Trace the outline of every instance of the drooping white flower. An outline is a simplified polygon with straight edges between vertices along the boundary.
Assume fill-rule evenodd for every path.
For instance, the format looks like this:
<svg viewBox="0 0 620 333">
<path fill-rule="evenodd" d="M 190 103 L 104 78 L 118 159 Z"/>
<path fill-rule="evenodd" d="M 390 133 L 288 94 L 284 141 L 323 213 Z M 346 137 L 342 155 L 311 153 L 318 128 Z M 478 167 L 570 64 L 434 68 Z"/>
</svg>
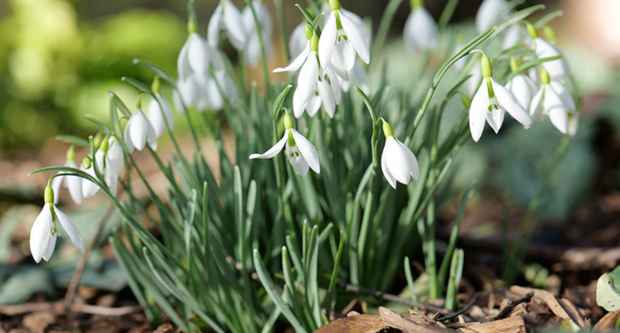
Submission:
<svg viewBox="0 0 620 333">
<path fill-rule="evenodd" d="M 76 228 L 67 216 L 59 209 L 54 205 L 54 192 L 51 185 L 47 184 L 45 191 L 45 203 L 41 211 L 33 223 L 30 233 L 29 243 L 32 256 L 37 264 L 42 260 L 49 261 L 53 253 L 59 232 L 58 224 L 65 231 L 69 238 L 80 251 L 83 251 L 83 243 Z"/>
<path fill-rule="evenodd" d="M 289 114 L 285 114 L 284 119 L 285 129 L 283 137 L 272 147 L 262 154 L 254 154 L 250 155 L 249 159 L 272 159 L 284 149 L 287 159 L 297 174 L 302 175 L 306 175 L 309 169 L 311 169 L 318 174 L 320 173 L 320 167 L 319 156 L 317 151 L 313 144 L 297 131 L 293 127 L 293 121 Z"/>
<path fill-rule="evenodd" d="M 172 112 L 166 100 L 160 96 L 156 99 L 151 99 L 147 105 L 146 116 L 148 120 L 152 126 L 154 131 L 157 138 L 161 137 L 166 130 L 168 125 L 172 129 L 174 125 L 174 120 Z"/>
<path fill-rule="evenodd" d="M 206 75 L 208 71 L 210 61 L 207 43 L 201 36 L 194 32 L 189 34 L 189 35 L 179 54 L 177 61 L 177 68 L 179 79 L 180 81 L 184 81 L 195 75 Z"/>
<path fill-rule="evenodd" d="M 64 175 L 56 176 L 52 181 L 52 188 L 55 193 L 59 193 L 62 183 L 67 188 L 73 201 L 77 204 L 81 204 L 83 198 L 82 193 L 82 178 L 76 176 Z M 67 158 L 65 166 L 71 168 L 77 168 L 75 161 L 75 151 L 74 146 L 71 146 L 67 152 Z M 54 204 L 57 204 L 58 200 L 58 196 L 54 196 Z"/>
<path fill-rule="evenodd" d="M 510 91 L 495 81 L 492 77 L 492 70 L 490 61 L 486 55 L 483 55 L 481 59 L 481 65 L 483 81 L 473 98 L 470 106 L 469 115 L 469 125 L 471 134 L 474 141 L 478 142 L 483 132 L 486 123 L 488 123 L 495 132 L 498 133 L 503 123 L 506 111 L 515 119 L 522 124 L 525 128 L 529 128 L 531 124 L 531 119 L 526 110 L 517 101 Z"/>
<path fill-rule="evenodd" d="M 262 56 L 258 31 L 252 11 L 250 7 L 246 6 L 242 13 L 242 18 L 246 33 L 247 38 L 244 50 L 245 62 L 251 65 L 255 65 Z M 272 26 L 272 21 L 268 10 L 260 0 L 252 0 L 252 5 L 256 14 L 257 19 L 261 28 L 262 36 L 267 58 L 271 55 L 272 50 L 271 46 Z"/>
<path fill-rule="evenodd" d="M 576 133 L 578 117 L 577 118 L 576 106 L 572 97 L 565 87 L 557 81 L 552 81 L 549 74 L 543 67 L 540 71 L 540 78 L 541 84 L 540 88 L 532 100 L 530 107 L 530 115 L 535 116 L 542 114 L 548 116 L 554 126 L 562 133 L 572 135 Z"/>
<path fill-rule="evenodd" d="M 156 139 L 157 139 L 155 130 L 149 120 L 148 120 L 141 109 L 132 114 L 126 126 L 124 138 L 129 149 L 131 152 L 135 149 L 142 151 L 148 143 L 152 150 L 157 148 Z"/>
<path fill-rule="evenodd" d="M 564 59 L 560 58 L 555 60 L 543 62 L 542 65 L 549 74 L 552 80 L 561 80 L 565 78 L 568 72 L 568 67 Z M 538 58 L 546 58 L 551 57 L 562 56 L 561 52 L 554 46 L 541 38 L 538 37 L 533 40 L 534 50 Z"/>
<path fill-rule="evenodd" d="M 529 109 L 529 106 L 537 90 L 537 86 L 527 75 L 523 74 L 519 74 L 513 77 L 506 87 L 513 95 L 521 107 L 525 109 Z"/>
<path fill-rule="evenodd" d="M 83 199 L 89 198 L 95 195 L 99 190 L 99 186 L 95 183 L 87 179 L 82 179 L 81 186 Z M 90 159 L 89 157 L 85 157 L 82 162 L 81 170 L 93 178 L 97 178 L 94 167 L 94 163 Z"/>
<path fill-rule="evenodd" d="M 438 31 L 437 26 L 433 18 L 425 8 L 423 7 L 422 0 L 411 0 L 411 12 L 406 22 L 404 33 L 404 41 L 407 47 L 412 51 L 432 49 L 436 48 L 438 41 Z"/>
<path fill-rule="evenodd" d="M 528 110 L 531 102 L 534 96 L 538 89 L 536 83 L 526 74 L 518 73 L 509 81 L 506 87 L 514 96 L 520 106 L 527 110 Z M 513 73 L 517 73 L 519 66 L 518 60 L 514 57 L 511 61 L 511 66 Z"/>
<path fill-rule="evenodd" d="M 370 62 L 370 35 L 362 20 L 354 14 L 341 8 L 338 0 L 330 0 L 330 5 L 331 9 L 321 35 L 318 47 L 319 58 L 322 66 L 332 65 L 339 75 L 344 76 L 352 70 L 356 60 L 356 55 L 367 64 Z"/>
<path fill-rule="evenodd" d="M 503 45 L 503 49 L 508 49 L 513 47 L 517 45 L 522 42 L 526 34 L 523 28 L 520 24 L 515 24 L 506 30 L 504 36 Z"/>
<path fill-rule="evenodd" d="M 389 123 L 383 120 L 383 130 L 385 137 L 385 144 L 381 158 L 381 166 L 383 175 L 389 184 L 396 190 L 397 182 L 407 185 L 419 176 L 419 166 L 416 157 L 408 147 L 393 136 L 393 130 Z"/>
<path fill-rule="evenodd" d="M 218 47 L 221 38 L 221 34 L 225 33 L 228 39 L 235 48 L 240 51 L 243 50 L 246 45 L 247 36 L 242 16 L 238 9 L 232 4 L 230 0 L 221 0 L 212 15 L 208 25 L 208 41 L 210 45 L 216 48 Z"/>
<path fill-rule="evenodd" d="M 96 157 L 98 166 L 103 173 L 105 182 L 108 186 L 112 193 L 116 193 L 118 182 L 119 179 L 124 167 L 124 157 L 121 145 L 115 137 L 110 137 L 107 141 L 107 143 L 102 145 L 102 146 L 96 155 L 101 154 Z"/>
<path fill-rule="evenodd" d="M 509 3 L 505 0 L 484 0 L 478 10 L 476 17 L 476 25 L 479 32 L 483 32 L 489 29 L 493 26 L 505 20 L 508 16 L 511 10 Z"/>
<path fill-rule="evenodd" d="M 180 53 L 177 64 L 179 76 L 177 83 L 178 92 L 174 94 L 176 109 L 193 108 L 199 111 L 210 110 L 220 110 L 223 106 L 223 94 L 233 100 L 236 96 L 236 88 L 229 83 L 230 79 L 226 77 L 223 61 L 223 56 L 217 48 L 209 44 L 206 40 L 195 33 L 191 33 Z M 147 115 L 156 131 L 156 136 L 160 136 L 165 128 L 164 118 L 148 111 Z M 147 110 L 160 106 L 151 104 Z M 223 92 L 218 89 L 218 82 L 222 88 Z M 171 112 L 166 112 L 169 116 L 172 120 Z M 164 111 L 169 111 L 169 108 L 164 108 Z"/>
<path fill-rule="evenodd" d="M 287 67 L 274 69 L 274 72 L 300 71 L 297 80 L 297 86 L 293 98 L 293 109 L 295 117 L 300 118 L 305 111 L 311 116 L 315 115 L 322 106 L 329 116 L 333 117 L 337 106 L 341 101 L 341 96 L 342 88 L 340 85 L 340 80 L 330 64 L 319 66 L 319 58 L 317 51 L 319 41 L 317 35 L 313 33 L 312 41 L 308 43 L 304 51 L 291 62 Z"/>
</svg>

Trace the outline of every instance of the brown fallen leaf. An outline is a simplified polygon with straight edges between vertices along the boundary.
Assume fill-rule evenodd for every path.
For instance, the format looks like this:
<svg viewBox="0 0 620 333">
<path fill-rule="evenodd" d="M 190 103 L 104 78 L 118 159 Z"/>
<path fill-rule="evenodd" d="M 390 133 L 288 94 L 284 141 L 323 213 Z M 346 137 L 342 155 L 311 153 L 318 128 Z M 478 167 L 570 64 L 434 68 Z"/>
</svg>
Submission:
<svg viewBox="0 0 620 333">
<path fill-rule="evenodd" d="M 337 319 L 315 331 L 315 333 L 376 333 L 386 328 L 386 326 L 383 321 L 379 316 L 375 315 L 360 314 L 343 318 Z"/>
<path fill-rule="evenodd" d="M 600 319 L 594 327 L 594 330 L 600 332 L 611 331 L 615 329 L 617 323 L 620 319 L 620 311 L 614 311 L 616 312 L 611 312 L 606 314 L 603 318 Z"/>
<path fill-rule="evenodd" d="M 450 333 L 455 331 L 447 328 L 422 325 L 413 322 L 404 318 L 398 314 L 384 307 L 379 307 L 379 314 L 385 325 L 394 328 L 401 330 L 404 333 Z"/>
<path fill-rule="evenodd" d="M 44 333 L 49 325 L 55 321 L 55 317 L 52 313 L 48 312 L 34 312 L 24 317 L 22 322 L 23 326 L 30 330 L 31 332 L 36 333 Z"/>
<path fill-rule="evenodd" d="M 582 328 L 586 326 L 585 321 L 572 303 L 565 299 L 559 300 L 551 293 L 545 290 L 516 286 L 512 286 L 510 289 L 511 292 L 521 295 L 525 295 L 529 293 L 534 293 L 534 299 L 539 301 L 545 303 L 554 315 L 573 324 L 577 328 Z"/>
<path fill-rule="evenodd" d="M 459 329 L 459 332 L 468 333 L 527 333 L 525 323 L 522 317 L 518 316 L 515 316 L 504 319 L 483 323 L 471 323 L 465 324 L 465 326 Z"/>
</svg>

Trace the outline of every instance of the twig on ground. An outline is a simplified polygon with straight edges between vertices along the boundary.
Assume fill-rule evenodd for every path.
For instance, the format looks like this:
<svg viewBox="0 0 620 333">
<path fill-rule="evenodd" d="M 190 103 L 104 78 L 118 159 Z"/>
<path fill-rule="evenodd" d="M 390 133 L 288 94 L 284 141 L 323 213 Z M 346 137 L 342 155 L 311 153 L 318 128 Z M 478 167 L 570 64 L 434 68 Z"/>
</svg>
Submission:
<svg viewBox="0 0 620 333">
<path fill-rule="evenodd" d="M 63 314 L 65 311 L 65 306 L 64 302 L 60 301 L 55 303 L 45 302 L 27 303 L 15 305 L 0 305 L 0 314 L 11 316 L 20 315 L 34 312 L 49 311 L 55 314 Z M 110 316 L 115 317 L 127 315 L 143 311 L 140 306 L 107 307 L 77 303 L 71 304 L 70 311 L 77 313 L 89 314 L 103 316 Z"/>
</svg>

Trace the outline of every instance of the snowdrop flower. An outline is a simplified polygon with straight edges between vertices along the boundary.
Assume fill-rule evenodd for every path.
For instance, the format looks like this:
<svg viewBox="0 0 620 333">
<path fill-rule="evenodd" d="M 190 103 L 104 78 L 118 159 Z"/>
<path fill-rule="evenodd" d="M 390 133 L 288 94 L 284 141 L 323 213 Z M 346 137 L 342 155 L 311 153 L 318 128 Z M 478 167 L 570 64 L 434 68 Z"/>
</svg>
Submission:
<svg viewBox="0 0 620 333">
<path fill-rule="evenodd" d="M 105 140 L 95 155 L 95 157 L 99 171 L 103 173 L 105 182 L 110 189 L 112 193 L 116 193 L 119 178 L 124 166 L 124 159 L 122 147 L 115 137 L 110 137 Z"/>
<path fill-rule="evenodd" d="M 437 26 L 433 18 L 423 6 L 423 0 L 411 0 L 411 12 L 406 22 L 404 34 L 404 40 L 407 47 L 412 51 L 431 49 L 436 48 L 438 41 L 438 32 Z"/>
<path fill-rule="evenodd" d="M 523 40 L 526 35 L 524 30 L 522 26 L 518 24 L 514 24 L 509 28 L 506 31 L 503 42 L 503 49 L 508 49 L 513 47 L 519 44 Z"/>
<path fill-rule="evenodd" d="M 544 58 L 562 56 L 561 52 L 552 44 L 539 37 L 539 35 L 535 27 L 530 22 L 525 22 L 527 31 L 531 38 L 532 39 L 531 46 L 538 58 Z M 553 81 L 560 80 L 566 77 L 568 70 L 568 66 L 563 58 L 544 62 L 542 65 L 548 73 Z"/>
<path fill-rule="evenodd" d="M 504 87 L 496 82 L 492 77 L 492 72 L 491 63 L 488 57 L 483 54 L 481 58 L 481 68 L 483 80 L 472 100 L 469 112 L 469 125 L 471 134 L 474 141 L 478 142 L 483 132 L 486 123 L 488 123 L 497 134 L 502 125 L 506 111 L 515 119 L 522 124 L 525 128 L 529 128 L 531 124 L 531 119 L 525 109 L 518 103 L 513 95 Z"/>
<path fill-rule="evenodd" d="M 483 32 L 489 29 L 493 26 L 501 22 L 507 18 L 510 12 L 511 8 L 509 4 L 506 0 L 483 0 L 483 1 L 477 13 L 476 18 L 476 25 L 479 32 Z"/>
<path fill-rule="evenodd" d="M 389 184 L 396 190 L 397 182 L 406 185 L 419 176 L 419 166 L 416 157 L 407 146 L 394 137 L 392 128 L 390 124 L 383 119 L 383 130 L 385 137 L 385 144 L 381 158 L 381 166 L 383 175 Z"/>
<path fill-rule="evenodd" d="M 208 25 L 208 42 L 213 47 L 218 47 L 221 38 L 220 34 L 225 33 L 232 45 L 240 51 L 245 49 L 247 37 L 242 16 L 238 9 L 232 4 L 230 0 L 221 0 L 212 15 Z"/>
<path fill-rule="evenodd" d="M 180 81 L 184 81 L 193 76 L 204 75 L 208 74 L 209 62 L 210 64 L 209 57 L 208 46 L 205 40 L 201 36 L 194 32 L 191 32 L 188 37 L 179 54 L 177 61 L 177 69 Z"/>
<path fill-rule="evenodd" d="M 541 85 L 539 90 L 534 97 L 530 106 L 530 114 L 534 116 L 541 114 L 547 115 L 553 124 L 561 133 L 565 134 L 574 135 L 576 132 L 578 120 L 575 103 L 569 92 L 557 81 L 552 81 L 548 72 L 544 68 L 540 68 L 540 77 Z"/>
<path fill-rule="evenodd" d="M 323 67 L 331 64 L 340 75 L 344 76 L 352 70 L 356 60 L 356 53 L 367 65 L 370 61 L 370 37 L 361 19 L 354 14 L 341 8 L 339 0 L 329 0 L 331 11 L 328 17 L 321 35 L 318 47 L 320 62 Z"/>
<path fill-rule="evenodd" d="M 155 134 L 155 137 L 160 138 L 166 129 L 168 125 L 171 129 L 174 125 L 174 120 L 172 112 L 168 104 L 165 99 L 158 95 L 158 99 L 151 99 L 147 107 L 146 116 L 148 120 L 152 126 Z"/>
<path fill-rule="evenodd" d="M 284 68 L 277 68 L 273 72 L 300 71 L 297 80 L 297 86 L 293 98 L 293 109 L 295 117 L 300 118 L 305 111 L 311 116 L 315 115 L 322 106 L 329 116 L 333 117 L 337 106 L 341 100 L 341 88 L 339 79 L 336 74 L 331 65 L 328 64 L 323 67 L 319 66 L 319 57 L 317 53 L 319 42 L 319 38 L 316 33 L 313 33 L 311 41 L 300 55 L 291 62 L 291 64 Z"/>
<path fill-rule="evenodd" d="M 73 201 L 77 204 L 81 204 L 83 198 L 82 193 L 82 178 L 75 176 L 65 175 L 67 176 L 56 176 L 52 181 L 52 188 L 55 193 L 59 193 L 61 185 L 64 183 L 64 185 L 68 190 Z M 67 152 L 67 157 L 66 161 L 65 166 L 71 168 L 77 168 L 75 161 L 75 149 L 72 145 Z M 57 204 L 58 200 L 58 196 L 54 196 L 54 204 Z"/>
<path fill-rule="evenodd" d="M 261 57 L 261 51 L 260 41 L 255 19 L 250 6 L 246 6 L 242 13 L 242 20 L 246 30 L 247 39 L 244 53 L 246 63 L 254 66 Z M 272 24 L 268 9 L 258 0 L 252 0 L 252 6 L 254 9 L 262 33 L 262 37 L 267 57 L 269 57 L 272 50 L 271 46 Z"/>
<path fill-rule="evenodd" d="M 319 156 L 317 151 L 313 144 L 297 131 L 293 127 L 293 120 L 287 112 L 284 117 L 284 121 L 285 129 L 283 137 L 272 147 L 264 153 L 260 154 L 254 154 L 250 155 L 249 159 L 272 159 L 284 149 L 287 159 L 297 174 L 302 175 L 306 175 L 309 169 L 312 169 L 315 173 L 320 174 L 320 169 Z"/>
<path fill-rule="evenodd" d="M 506 87 L 514 96 L 516 100 L 523 109 L 529 109 L 530 104 L 537 90 L 537 86 L 535 82 L 526 74 L 521 73 L 515 75 L 506 86 Z M 513 73 L 517 72 L 519 65 L 517 59 L 513 58 L 511 61 L 511 66 Z"/>
<path fill-rule="evenodd" d="M 142 151 L 148 143 L 151 149 L 156 149 L 156 133 L 150 121 L 147 119 L 142 110 L 140 109 L 132 114 L 126 126 L 124 138 L 128 147 L 129 147 L 130 152 L 136 149 Z"/>
<path fill-rule="evenodd" d="M 84 199 L 90 198 L 96 194 L 99 190 L 99 186 L 95 183 L 87 179 L 83 179 L 81 183 L 82 197 Z M 95 174 L 94 164 L 89 157 L 85 157 L 82 161 L 81 170 L 90 176 L 96 179 L 96 172 Z"/>
<path fill-rule="evenodd" d="M 76 228 L 66 215 L 59 209 L 55 207 L 54 200 L 54 192 L 49 182 L 44 193 L 45 203 L 40 213 L 35 220 L 31 228 L 29 241 L 31 253 L 36 263 L 38 263 L 42 260 L 49 261 L 54 251 L 59 231 L 58 224 L 65 231 L 69 238 L 80 251 L 83 251 L 83 244 Z"/>
</svg>

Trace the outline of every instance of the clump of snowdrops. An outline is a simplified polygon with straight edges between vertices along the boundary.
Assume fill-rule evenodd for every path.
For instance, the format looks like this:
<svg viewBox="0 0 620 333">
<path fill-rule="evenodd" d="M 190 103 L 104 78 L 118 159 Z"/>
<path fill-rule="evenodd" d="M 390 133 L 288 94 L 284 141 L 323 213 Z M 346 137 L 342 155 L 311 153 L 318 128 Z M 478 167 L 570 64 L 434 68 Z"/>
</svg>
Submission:
<svg viewBox="0 0 620 333">
<path fill-rule="evenodd" d="M 458 33 L 448 24 L 458 1 L 449 0 L 437 24 L 421 0 L 413 0 L 403 36 L 413 64 L 422 68 L 403 90 L 393 86 L 382 53 L 387 32 L 401 0 L 390 0 L 375 39 L 367 21 L 342 7 L 338 0 L 308 2 L 307 7 L 297 6 L 304 19 L 291 35 L 272 36 L 274 24 L 264 2 L 246 0 L 242 10 L 228 0 L 221 0 L 210 18 L 207 30 L 197 26 L 192 0 L 188 2 L 188 39 L 179 53 L 176 79 L 155 65 L 135 60 L 154 75 L 150 84 L 127 77 L 122 79 L 140 93 L 138 101 L 126 102 L 110 93 L 110 118 L 87 140 L 72 138 L 66 164 L 35 171 L 53 173 L 45 190 L 45 205 L 33 225 L 29 242 L 34 261 L 51 260 L 57 238 L 64 232 L 79 249 L 84 249 L 79 235 L 69 218 L 56 206 L 62 186 L 77 204 L 103 191 L 123 217 L 110 241 L 128 276 L 130 287 L 152 321 L 169 319 L 185 331 L 203 330 L 242 332 L 271 331 L 278 322 L 285 321 L 298 332 L 309 332 L 326 323 L 332 314 L 356 296 L 371 305 L 381 301 L 381 292 L 395 287 L 395 277 L 404 274 L 411 303 L 444 298 L 446 307 L 454 309 L 465 253 L 456 247 L 458 217 L 446 250 L 439 256 L 435 242 L 436 212 L 443 202 L 460 194 L 445 193 L 454 158 L 463 145 L 480 141 L 487 123 L 496 135 L 511 121 L 526 129 L 548 119 L 566 137 L 576 133 L 578 114 L 569 72 L 547 24 L 557 12 L 531 19 L 545 8 L 541 5 L 518 10 L 503 0 L 484 0 L 476 18 L 477 33 Z M 135 157 L 138 151 L 155 162 L 168 183 L 165 193 L 157 193 Z M 291 63 L 270 73 L 269 60 L 273 54 L 272 41 L 279 40 L 289 46 L 285 51 Z M 174 130 L 175 121 L 187 121 L 194 150 L 182 150 Z M 407 255 L 421 249 L 424 255 L 424 273 L 414 277 Z M 168 136 L 175 155 L 169 160 L 162 159 L 156 148 L 161 136 Z M 257 85 L 246 80 L 246 67 L 261 67 L 264 80 Z M 277 23 L 286 27 L 282 0 L 275 0 Z M 239 55 L 235 64 L 221 51 L 223 44 L 231 45 Z M 147 190 L 147 197 L 137 197 L 134 178 Z M 213 144 L 215 157 L 204 155 L 207 144 Z M 462 194 L 460 218 L 468 196 Z"/>
</svg>

